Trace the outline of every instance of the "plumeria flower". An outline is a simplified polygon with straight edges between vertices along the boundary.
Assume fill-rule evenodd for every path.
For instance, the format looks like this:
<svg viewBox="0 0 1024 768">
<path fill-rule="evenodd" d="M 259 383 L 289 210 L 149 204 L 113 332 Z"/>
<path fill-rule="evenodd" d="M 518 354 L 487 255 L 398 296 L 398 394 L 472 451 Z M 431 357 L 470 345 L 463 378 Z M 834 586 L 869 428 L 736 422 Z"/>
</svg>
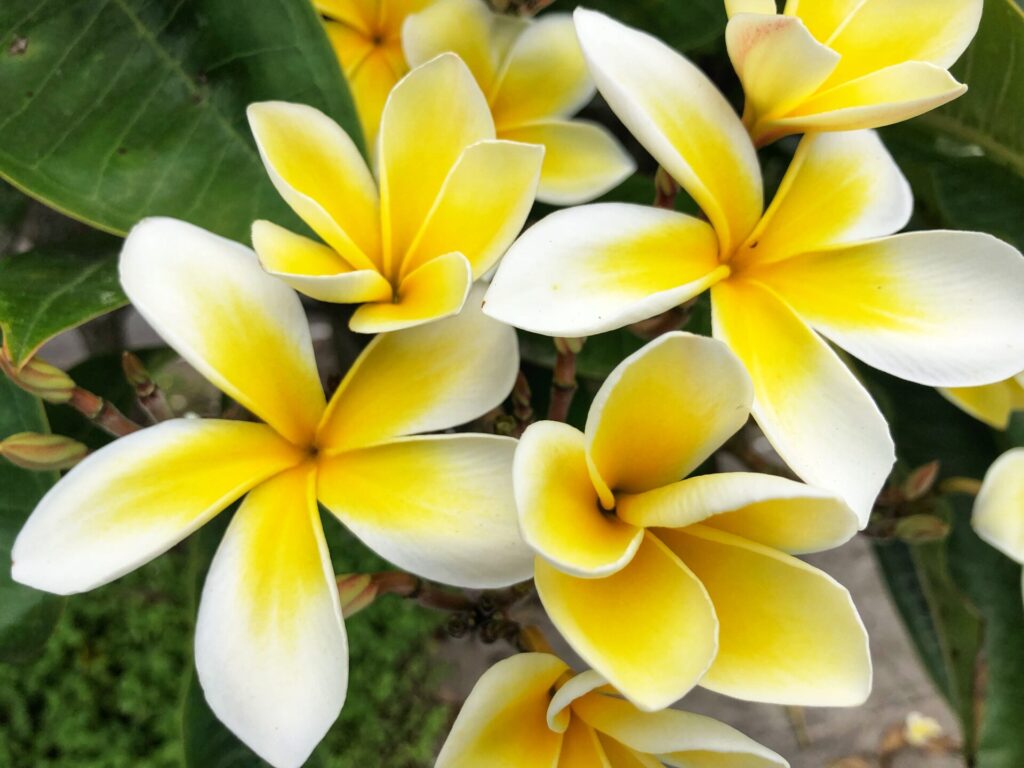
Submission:
<svg viewBox="0 0 1024 768">
<path fill-rule="evenodd" d="M 568 119 L 593 98 L 595 89 L 578 43 L 571 16 L 567 14 L 548 14 L 535 21 L 495 13 L 481 0 L 441 0 L 406 19 L 401 40 L 408 60 L 413 65 L 427 61 L 442 52 L 454 51 L 466 62 L 486 96 L 494 118 L 498 138 L 542 145 L 547 148 L 537 196 L 541 201 L 561 205 L 577 204 L 602 195 L 634 173 L 635 163 L 609 131 L 594 122 Z"/>
<path fill-rule="evenodd" d="M 206 419 L 174 419 L 121 438 L 82 461 L 43 498 L 13 544 L 13 578 L 23 584 L 58 594 L 78 593 L 106 584 L 168 550 L 236 500 L 243 499 L 213 560 L 202 595 L 196 630 L 196 667 L 206 698 L 216 715 L 249 746 L 277 768 L 301 765 L 339 714 L 346 695 L 348 655 L 341 608 L 318 511 L 318 500 L 373 550 L 402 568 L 445 583 L 484 588 L 528 579 L 532 561 L 518 534 L 512 491 L 513 439 L 474 434 L 415 435 L 464 423 L 499 404 L 512 387 L 518 364 L 514 333 L 470 309 L 455 318 L 402 333 L 379 336 L 361 354 L 328 404 L 318 377 L 308 325 L 297 294 L 260 268 L 252 251 L 183 222 L 149 218 L 130 231 L 121 256 L 121 281 L 134 306 L 178 353 L 223 392 L 251 411 L 262 423 Z"/>
<path fill-rule="evenodd" d="M 830 577 L 791 555 L 830 549 L 848 540 L 857 530 L 857 518 L 847 505 L 832 495 L 786 478 L 747 473 L 711 474 L 684 479 L 747 421 L 752 395 L 750 381 L 738 360 L 720 341 L 679 332 L 664 335 L 625 360 L 613 371 L 594 399 L 584 432 L 559 422 L 537 422 L 525 431 L 515 456 L 514 485 L 522 535 L 537 554 L 534 577 L 538 594 L 551 620 L 581 658 L 639 708 L 649 712 L 672 704 L 696 684 L 741 699 L 799 705 L 855 705 L 866 699 L 872 678 L 866 633 L 847 591 Z"/>
<path fill-rule="evenodd" d="M 403 54 L 401 39 L 402 25 L 407 16 L 429 5 L 434 0 L 313 0 L 314 5 L 324 18 L 324 27 L 349 85 L 367 144 L 373 146 L 381 120 L 381 114 L 390 91 L 410 69 Z"/>
<path fill-rule="evenodd" d="M 660 768 L 663 764 L 680 768 L 789 768 L 783 758 L 725 724 L 704 716 L 673 710 L 652 713 L 640 711 L 607 687 L 606 682 L 592 670 L 576 675 L 558 658 L 548 653 L 525 653 L 500 661 L 481 677 L 463 706 L 434 768 Z"/>
<path fill-rule="evenodd" d="M 895 3 L 890 0 L 787 0 L 783 14 L 777 14 L 775 0 L 725 0 L 730 19 L 725 33 L 729 54 L 746 93 L 744 121 L 759 146 L 788 134 L 816 131 L 841 131 L 884 126 L 912 118 L 959 97 L 968 89 L 949 74 L 948 68 L 962 55 L 978 30 L 984 0 L 917 0 Z"/>
<path fill-rule="evenodd" d="M 1024 372 L 1012 377 L 992 384 L 975 387 L 951 388 L 940 389 L 941 394 L 968 414 L 996 429 L 1005 430 L 1009 424 L 1010 418 L 1015 411 L 1024 411 Z"/>
<path fill-rule="evenodd" d="M 392 91 L 383 114 L 378 147 L 379 181 L 375 179 L 349 136 L 328 117 L 309 106 L 279 102 L 251 104 L 248 118 L 264 163 L 279 193 L 324 243 L 291 232 L 268 221 L 256 221 L 252 233 L 254 247 L 264 267 L 302 293 L 322 301 L 362 304 L 351 317 L 350 327 L 361 334 L 395 331 L 455 314 L 463 307 L 473 282 L 492 267 L 519 232 L 532 206 L 544 152 L 541 146 L 497 140 L 487 101 L 460 58 L 449 52 L 411 71 Z"/>
<path fill-rule="evenodd" d="M 599 89 L 624 123 L 703 210 L 707 221 L 666 210 L 626 204 L 589 205 L 557 212 L 528 230 L 509 250 L 486 297 L 486 313 L 524 329 L 555 336 L 580 337 L 614 329 L 663 313 L 711 287 L 714 335 L 727 342 L 747 367 L 755 386 L 754 416 L 781 457 L 808 483 L 840 493 L 865 522 L 895 458 L 887 423 L 862 385 L 821 336 L 873 366 L 901 378 L 933 386 L 974 386 L 1004 379 L 1024 368 L 1024 259 L 1013 247 L 986 234 L 942 231 L 889 235 L 907 224 L 913 203 L 909 185 L 875 133 L 868 131 L 813 134 L 803 139 L 772 203 L 765 209 L 757 154 L 742 124 L 722 95 L 696 67 L 656 39 L 594 12 L 576 11 L 578 33 Z"/>
<path fill-rule="evenodd" d="M 1024 564 L 1024 448 L 1016 448 L 1007 452 L 994 462 L 987 472 L 975 502 L 972 521 L 973 528 L 982 539 L 1016 562 Z"/>
</svg>

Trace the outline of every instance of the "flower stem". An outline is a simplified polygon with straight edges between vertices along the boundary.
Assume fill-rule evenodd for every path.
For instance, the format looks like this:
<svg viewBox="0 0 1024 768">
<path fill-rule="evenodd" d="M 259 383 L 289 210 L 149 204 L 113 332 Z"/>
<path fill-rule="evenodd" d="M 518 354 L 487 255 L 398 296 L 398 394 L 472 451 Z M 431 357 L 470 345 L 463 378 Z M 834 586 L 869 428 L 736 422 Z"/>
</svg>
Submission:
<svg viewBox="0 0 1024 768">
<path fill-rule="evenodd" d="M 555 338 L 556 358 L 553 375 L 548 413 L 547 418 L 554 421 L 567 422 L 570 408 L 577 389 L 576 364 L 576 358 L 584 343 L 585 339 L 577 339 Z"/>
<path fill-rule="evenodd" d="M 155 423 L 172 419 L 174 415 L 162 391 L 153 380 L 140 359 L 131 352 L 125 351 L 122 356 L 122 365 L 126 378 L 133 388 L 140 406 L 150 417 Z"/>
</svg>

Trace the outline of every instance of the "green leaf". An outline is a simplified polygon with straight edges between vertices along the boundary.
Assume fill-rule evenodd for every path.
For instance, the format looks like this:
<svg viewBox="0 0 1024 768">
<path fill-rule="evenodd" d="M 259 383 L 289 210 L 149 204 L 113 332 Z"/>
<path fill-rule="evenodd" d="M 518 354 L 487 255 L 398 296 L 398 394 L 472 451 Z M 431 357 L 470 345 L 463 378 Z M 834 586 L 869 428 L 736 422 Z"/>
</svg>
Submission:
<svg viewBox="0 0 1024 768">
<path fill-rule="evenodd" d="M 574 7 L 579 5 L 606 13 L 624 23 L 641 29 L 660 38 L 677 50 L 685 52 L 703 49 L 719 41 L 724 35 L 726 21 L 725 4 L 720 0 L 687 0 L 683 2 L 666 2 L 662 0 L 586 0 L 570 4 Z M 565 11 L 562 3 L 556 3 L 554 11 Z"/>
<path fill-rule="evenodd" d="M 42 652 L 45 641 L 55 628 L 63 606 L 63 599 L 12 582 L 8 565 L 14 540 L 21 527 L 45 492 L 56 482 L 57 474 L 52 472 L 32 472 L 20 469 L 0 458 L 0 565 L 0 660 L 12 662 L 29 662 Z M 43 433 L 49 431 L 41 403 L 14 385 L 4 376 L 0 375 L 0 439 L 21 432 L 30 431 Z"/>
<path fill-rule="evenodd" d="M 29 200 L 12 186 L 0 181 L 0 257 L 6 252 L 13 242 L 17 233 L 17 229 L 24 216 L 27 209 Z"/>
<path fill-rule="evenodd" d="M 178 217 L 237 240 L 247 240 L 252 220 L 263 217 L 294 227 L 297 220 L 271 186 L 247 127 L 244 110 L 250 102 L 275 99 L 306 103 L 323 110 L 361 141 L 353 106 L 336 59 L 309 0 L 273 0 L 242 4 L 229 0 L 3 0 L 0 13 L 0 176 L 52 207 L 101 229 L 122 234 L 144 216 L 163 215 Z"/>
<path fill-rule="evenodd" d="M 17 366 L 29 359 L 41 345 L 58 334 L 127 304 L 127 299 L 120 285 L 117 262 L 118 241 L 110 238 L 110 242 L 96 254 L 88 255 L 62 247 L 46 247 L 0 260 L 0 328 L 12 360 Z"/>
</svg>

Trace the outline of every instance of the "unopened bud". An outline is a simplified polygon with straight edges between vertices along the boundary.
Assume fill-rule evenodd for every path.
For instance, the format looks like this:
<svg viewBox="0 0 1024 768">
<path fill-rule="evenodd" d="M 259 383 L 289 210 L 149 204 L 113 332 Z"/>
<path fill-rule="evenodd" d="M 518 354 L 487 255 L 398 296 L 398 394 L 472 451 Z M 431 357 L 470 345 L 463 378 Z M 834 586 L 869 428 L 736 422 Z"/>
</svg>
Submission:
<svg viewBox="0 0 1024 768">
<path fill-rule="evenodd" d="M 74 381 L 63 371 L 50 364 L 38 359 L 33 358 L 26 362 L 22 368 L 16 369 L 10 366 L 8 359 L 4 358 L 6 364 L 4 367 L 11 379 L 23 389 L 39 398 L 51 403 L 60 404 L 66 403 L 71 399 L 75 386 Z"/>
<path fill-rule="evenodd" d="M 948 536 L 950 527 L 947 522 L 935 516 L 927 514 L 916 514 L 898 519 L 894 531 L 896 538 L 906 543 L 919 544 L 942 540 Z"/>
<path fill-rule="evenodd" d="M 378 593 L 378 588 L 374 583 L 371 574 L 344 574 L 337 577 L 337 585 L 343 616 L 349 618 L 373 603 Z"/>
<path fill-rule="evenodd" d="M 941 466 L 939 461 L 935 460 L 919 467 L 912 471 L 902 485 L 902 493 L 905 500 L 914 501 L 923 497 L 931 491 L 937 480 Z"/>
<path fill-rule="evenodd" d="M 122 356 L 122 367 L 126 378 L 130 385 L 140 394 L 145 394 L 152 390 L 155 386 L 149 374 L 141 360 L 138 356 L 126 350 Z"/>
<path fill-rule="evenodd" d="M 88 452 L 88 448 L 80 442 L 63 436 L 26 432 L 12 435 L 0 442 L 0 455 L 15 465 L 25 469 L 42 471 L 67 469 L 78 463 Z"/>
</svg>

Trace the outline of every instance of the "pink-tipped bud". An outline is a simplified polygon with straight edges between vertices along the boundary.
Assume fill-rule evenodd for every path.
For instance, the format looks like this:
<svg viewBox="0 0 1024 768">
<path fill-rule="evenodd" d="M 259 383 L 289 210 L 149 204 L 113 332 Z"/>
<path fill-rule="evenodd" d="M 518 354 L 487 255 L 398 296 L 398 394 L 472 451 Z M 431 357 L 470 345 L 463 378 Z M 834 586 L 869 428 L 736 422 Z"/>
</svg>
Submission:
<svg viewBox="0 0 1024 768">
<path fill-rule="evenodd" d="M 349 618 L 373 603 L 378 593 L 378 588 L 370 574 L 344 574 L 338 576 L 336 580 L 344 618 Z"/>
<path fill-rule="evenodd" d="M 940 467 L 940 462 L 936 460 L 914 469 L 902 484 L 902 492 L 905 500 L 910 501 L 918 500 L 928 494 L 934 486 L 939 475 Z"/>
<path fill-rule="evenodd" d="M 78 463 L 88 452 L 88 448 L 83 444 L 64 436 L 26 432 L 12 435 L 0 442 L 0 455 L 15 465 L 28 470 L 45 471 L 67 469 Z"/>
<path fill-rule="evenodd" d="M 906 543 L 913 544 L 919 544 L 937 541 L 944 539 L 949 535 L 950 527 L 947 522 L 935 516 L 927 514 L 916 514 L 901 518 L 896 522 L 895 531 L 895 537 Z"/>
</svg>

